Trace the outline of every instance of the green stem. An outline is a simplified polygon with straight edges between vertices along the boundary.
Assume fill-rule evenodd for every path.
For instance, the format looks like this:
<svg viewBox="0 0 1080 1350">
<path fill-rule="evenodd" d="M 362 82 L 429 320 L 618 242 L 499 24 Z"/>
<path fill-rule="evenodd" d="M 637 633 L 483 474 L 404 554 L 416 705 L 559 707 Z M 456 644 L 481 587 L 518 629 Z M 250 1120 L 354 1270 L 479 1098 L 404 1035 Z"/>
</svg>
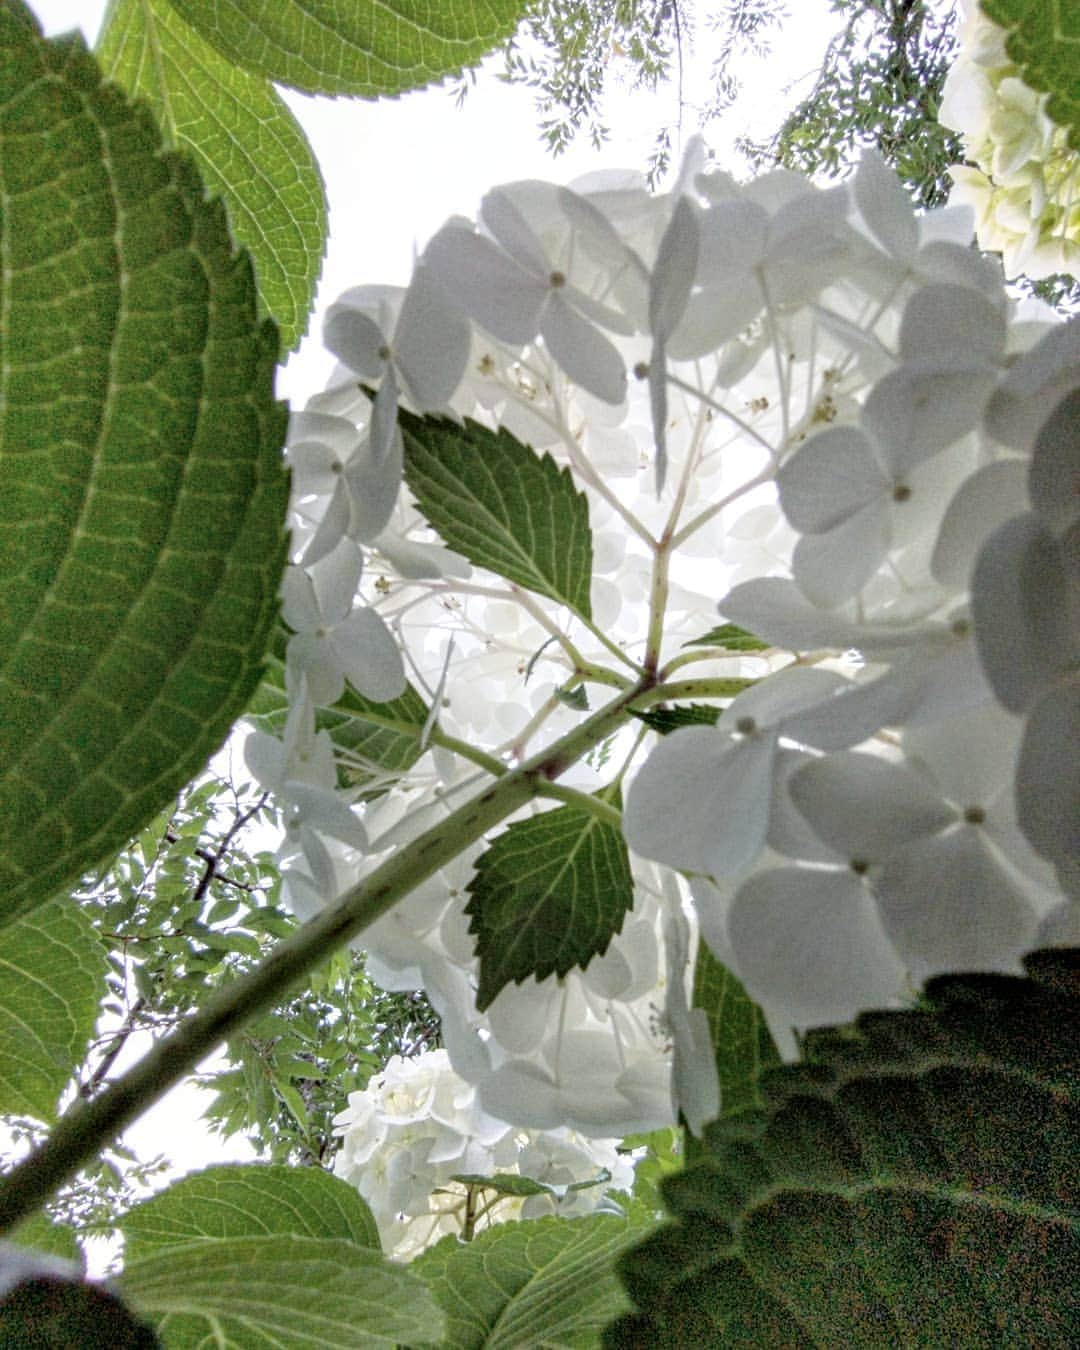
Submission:
<svg viewBox="0 0 1080 1350">
<path fill-rule="evenodd" d="M 0 1233 L 6 1232 L 38 1209 L 127 1126 L 252 1018 L 278 1004 L 293 986 L 469 845 L 526 803 L 626 720 L 628 706 L 649 687 L 643 679 L 546 749 L 504 775 L 379 866 L 338 901 L 276 947 L 256 968 L 219 990 L 127 1072 L 93 1099 L 76 1102 L 62 1117 L 43 1144 L 0 1181 Z"/>
<path fill-rule="evenodd" d="M 622 820 L 622 812 L 599 797 L 556 783 L 546 783 L 537 788 L 537 794 L 544 797 L 552 798 L 577 807 L 594 816 L 602 822 L 621 830 Z"/>
<path fill-rule="evenodd" d="M 732 698 L 759 681 L 752 678 L 703 677 L 698 679 L 691 679 L 658 684 L 640 694 L 633 702 L 633 711 L 642 711 L 659 703 L 708 698 Z"/>
</svg>

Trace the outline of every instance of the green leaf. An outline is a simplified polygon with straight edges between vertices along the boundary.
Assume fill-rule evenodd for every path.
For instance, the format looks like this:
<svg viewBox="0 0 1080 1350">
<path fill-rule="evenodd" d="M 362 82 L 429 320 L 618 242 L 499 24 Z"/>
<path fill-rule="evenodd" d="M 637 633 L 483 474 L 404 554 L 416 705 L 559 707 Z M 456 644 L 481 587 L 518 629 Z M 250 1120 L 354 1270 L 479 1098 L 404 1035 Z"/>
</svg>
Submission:
<svg viewBox="0 0 1080 1350">
<path fill-rule="evenodd" d="M 504 429 L 494 432 L 467 418 L 461 426 L 447 419 L 399 412 L 405 447 L 404 474 L 421 512 L 448 545 L 476 565 L 494 572 L 511 582 L 564 604 L 586 619 L 591 619 L 592 544 L 587 499 L 575 489 L 569 469 L 560 470 L 549 454 L 539 455 Z"/>
<path fill-rule="evenodd" d="M 1075 1161 L 1080 1145 L 1080 1093 L 1074 1068 L 1080 1058 L 1080 950 L 1042 952 L 1026 959 L 1030 980 L 990 974 L 934 978 L 918 1010 L 863 1014 L 854 1027 L 809 1034 L 806 1064 L 773 1070 L 761 1079 L 766 1111 L 716 1123 L 707 1129 L 708 1156 L 663 1183 L 663 1196 L 674 1217 L 620 1262 L 620 1273 L 640 1312 L 609 1327 L 604 1344 L 619 1350 L 705 1345 L 786 1346 L 1054 1346 L 1069 1342 L 1080 1242 L 1075 1203 Z"/>
<path fill-rule="evenodd" d="M 218 1165 L 180 1180 L 129 1211 L 122 1222 L 127 1260 L 140 1258 L 166 1247 L 184 1244 L 200 1238 L 226 1239 L 272 1235 L 294 1235 L 347 1240 L 361 1247 L 379 1248 L 378 1232 L 371 1212 L 357 1191 L 342 1180 L 319 1169 L 260 1164 Z"/>
<path fill-rule="evenodd" d="M 523 1197 L 554 1193 L 551 1187 L 526 1176 L 515 1174 L 497 1174 L 490 1176 L 479 1174 L 460 1174 L 450 1177 L 453 1181 L 494 1191 L 502 1195 Z"/>
<path fill-rule="evenodd" d="M 701 942 L 698 949 L 694 978 L 693 1006 L 705 1010 L 715 1051 L 721 1094 L 721 1119 L 763 1105 L 757 1082 L 763 1070 L 780 1064 L 780 1056 L 769 1034 L 762 1011 L 749 997 L 735 976 L 718 961 L 705 943 Z"/>
<path fill-rule="evenodd" d="M 0 578 L 0 924 L 36 906 L 118 849 L 191 780 L 221 742 L 258 681 L 284 560 L 288 484 L 281 454 L 287 417 L 272 395 L 277 342 L 272 325 L 257 325 L 250 262 L 234 254 L 220 205 L 208 201 L 188 161 L 161 152 L 159 134 L 145 108 L 132 108 L 108 85 L 76 37 L 47 44 L 9 9 L 0 9 L 0 303 Z"/>
<path fill-rule="evenodd" d="M 311 93 L 355 94 L 370 97 L 397 93 L 452 75 L 476 61 L 511 34 L 525 7 L 519 0 L 484 0 L 480 3 L 462 3 L 458 0 L 384 0 L 379 5 L 344 4 L 339 0 L 277 0 L 270 6 L 259 0 L 170 0 L 174 7 L 232 62 L 258 72 L 269 79 Z"/>
<path fill-rule="evenodd" d="M 1009 32 L 1006 42 L 1007 54 L 1020 66 L 1023 81 L 1033 89 L 1050 94 L 1046 111 L 1053 121 L 1067 130 L 1070 148 L 1080 153 L 1080 82 L 1077 78 L 1077 56 L 1080 49 L 1080 11 L 1072 0 L 980 0 L 982 9 L 988 17 Z"/>
<path fill-rule="evenodd" d="M 393 700 L 378 703 L 367 700 L 348 687 L 335 705 L 316 711 L 317 729 L 329 731 L 336 750 L 351 753 L 355 765 L 341 770 L 342 785 L 354 787 L 375 784 L 383 776 L 404 774 L 421 756 L 422 736 L 430 710 L 412 685 L 408 685 L 404 694 Z M 280 736 L 284 728 L 288 709 L 282 661 L 273 658 L 268 661 L 263 681 L 247 711 L 247 719 L 260 729 Z"/>
<path fill-rule="evenodd" d="M 327 203 L 319 166 L 306 136 L 291 111 L 265 78 L 240 69 L 185 23 L 170 0 L 116 0 L 98 44 L 97 55 L 107 76 L 120 84 L 130 95 L 146 98 L 173 146 L 192 155 L 209 190 L 223 198 L 235 238 L 252 252 L 261 301 L 280 327 L 284 349 L 294 348 L 306 331 L 327 242 Z"/>
<path fill-rule="evenodd" d="M 15 1244 L 67 1260 L 75 1262 L 81 1262 L 81 1255 L 74 1229 L 67 1225 L 52 1222 L 43 1212 L 32 1216 L 20 1223 L 10 1235 L 9 1240 Z"/>
<path fill-rule="evenodd" d="M 274 1234 L 256 1237 L 210 1238 L 165 1248 L 127 1263 L 117 1288 L 155 1326 L 169 1350 L 191 1350 L 212 1345 L 221 1350 L 275 1350 L 286 1345 L 292 1350 L 349 1350 L 361 1347 L 439 1343 L 445 1322 L 433 1296 L 413 1274 L 384 1260 L 379 1252 L 340 1239 Z"/>
<path fill-rule="evenodd" d="M 534 976 L 540 981 L 553 972 L 561 976 L 605 951 L 633 905 L 633 884 L 626 845 L 619 828 L 576 804 L 568 804 L 510 825 L 477 860 L 466 908 L 480 961 L 477 1007 L 483 1012 L 505 985 Z"/>
<path fill-rule="evenodd" d="M 735 624 L 725 623 L 710 630 L 701 636 L 683 643 L 683 648 L 697 646 L 720 647 L 730 651 L 741 652 L 751 652 L 769 649 L 770 644 L 762 641 Z"/>
<path fill-rule="evenodd" d="M 649 1228 L 608 1214 L 569 1219 L 556 1217 L 495 1225 L 464 1245 L 451 1236 L 414 1260 L 410 1270 L 426 1282 L 447 1316 L 446 1350 L 511 1350 L 512 1346 L 583 1347 L 598 1345 L 601 1327 L 628 1305 L 614 1272 L 615 1258 Z"/>
<path fill-rule="evenodd" d="M 657 708 L 639 712 L 631 709 L 632 715 L 660 734 L 665 735 L 682 727 L 694 725 L 715 725 L 724 710 L 716 706 L 700 704 L 676 705 L 669 708 Z"/>
<path fill-rule="evenodd" d="M 46 1122 L 54 1121 L 59 1097 L 81 1061 L 93 1033 L 108 966 L 106 952 L 89 917 L 67 898 L 59 899 L 6 927 L 0 946 L 0 1114 L 28 1115 Z"/>
</svg>

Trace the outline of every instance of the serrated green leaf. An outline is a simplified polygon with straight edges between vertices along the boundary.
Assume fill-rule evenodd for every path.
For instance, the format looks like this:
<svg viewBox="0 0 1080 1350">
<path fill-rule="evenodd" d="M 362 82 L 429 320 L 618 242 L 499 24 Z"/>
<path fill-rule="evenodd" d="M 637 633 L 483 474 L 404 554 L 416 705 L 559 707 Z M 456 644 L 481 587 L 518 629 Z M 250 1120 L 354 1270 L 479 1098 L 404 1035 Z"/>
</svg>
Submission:
<svg viewBox="0 0 1080 1350">
<path fill-rule="evenodd" d="M 701 636 L 683 643 L 682 647 L 705 646 L 714 646 L 737 652 L 749 652 L 767 650 L 771 644 L 762 641 L 744 629 L 734 624 L 725 623 L 710 630 Z"/>
<path fill-rule="evenodd" d="M 45 43 L 8 9 L 0 11 L 0 242 L 3 327 L 0 333 L 0 794 L 0 924 L 39 904 L 118 849 L 191 779 L 223 740 L 258 680 L 284 562 L 287 479 L 281 454 L 287 418 L 272 396 L 277 343 L 272 325 L 257 325 L 250 262 L 233 252 L 220 205 L 208 202 L 188 161 L 161 152 L 159 134 L 145 109 L 128 107 L 75 38 Z"/>
<path fill-rule="evenodd" d="M 780 1064 L 780 1057 L 770 1035 L 761 1009 L 749 997 L 736 977 L 717 960 L 703 941 L 698 949 L 694 975 L 693 1006 L 705 1011 L 715 1052 L 721 1095 L 721 1119 L 761 1106 L 758 1082 L 762 1071 Z"/>
<path fill-rule="evenodd" d="M 478 60 L 512 32 L 525 7 L 519 0 L 490 0 L 464 4 L 457 0 L 386 0 L 375 6 L 331 0 L 277 0 L 270 6 L 259 0 L 170 0 L 174 7 L 230 60 L 272 80 L 311 93 L 351 94 L 372 97 L 399 93 L 455 73 Z"/>
<path fill-rule="evenodd" d="M 510 825 L 477 860 L 466 907 L 480 962 L 477 1008 L 484 1011 L 505 985 L 533 976 L 540 980 L 553 973 L 561 975 L 605 952 L 633 905 L 633 883 L 626 844 L 619 828 L 576 804 L 568 804 Z"/>
<path fill-rule="evenodd" d="M 1056 1346 L 1070 1341 L 1080 1244 L 1075 1197 L 1075 1161 L 1080 1145 L 1080 1095 L 1074 1066 L 1080 1061 L 1080 950 L 1041 952 L 1025 960 L 1032 979 L 985 975 L 946 976 L 931 980 L 918 1010 L 864 1014 L 853 1028 L 809 1033 L 806 1064 L 769 1071 L 761 1081 L 766 1110 L 707 1127 L 708 1156 L 663 1183 L 663 1196 L 673 1219 L 620 1261 L 619 1272 L 640 1311 L 610 1326 L 603 1344 L 618 1350 L 706 1345 L 860 1346 Z"/>
<path fill-rule="evenodd" d="M 689 704 L 643 711 L 632 711 L 632 715 L 660 734 L 665 735 L 684 726 L 697 725 L 715 725 L 724 709 L 715 706 L 700 704 Z"/>
<path fill-rule="evenodd" d="M 18 1225 L 11 1234 L 9 1240 L 15 1244 L 67 1260 L 77 1262 L 81 1261 L 81 1255 L 74 1229 L 67 1225 L 54 1223 L 44 1213 L 33 1215 Z"/>
<path fill-rule="evenodd" d="M 649 1225 L 606 1214 L 575 1218 L 550 1218 L 495 1225 L 464 1246 L 451 1236 L 417 1258 L 409 1269 L 426 1282 L 447 1316 L 446 1350 L 508 1350 L 522 1346 L 583 1347 L 598 1345 L 601 1327 L 628 1305 L 613 1271 L 616 1257 L 647 1230 Z"/>
<path fill-rule="evenodd" d="M 479 1174 L 457 1174 L 450 1179 L 465 1185 L 483 1187 L 503 1195 L 524 1197 L 545 1194 L 553 1194 L 552 1188 L 529 1177 L 516 1174 L 497 1174 L 490 1176 Z"/>
<path fill-rule="evenodd" d="M 404 437 L 404 476 L 423 515 L 451 548 L 463 554 L 472 563 L 567 606 L 588 620 L 591 616 L 592 544 L 587 499 L 575 489 L 569 469 L 560 470 L 549 454 L 538 455 L 503 428 L 496 433 L 467 418 L 462 425 L 443 418 L 398 413 Z"/>
<path fill-rule="evenodd" d="M 320 1169 L 261 1164 L 219 1165 L 181 1179 L 128 1212 L 122 1221 L 127 1259 L 141 1258 L 165 1247 L 187 1243 L 200 1238 L 228 1239 L 264 1235 L 296 1235 L 347 1240 L 359 1246 L 379 1248 L 379 1237 L 373 1215 L 357 1191 L 342 1180 Z"/>
<path fill-rule="evenodd" d="M 333 707 L 316 710 L 316 728 L 329 731 L 336 750 L 350 753 L 353 763 L 339 771 L 343 786 L 358 787 L 377 783 L 382 776 L 406 773 L 422 754 L 422 737 L 430 711 L 411 683 L 397 699 L 379 703 L 369 701 L 348 687 Z M 263 681 L 247 711 L 247 719 L 260 729 L 279 736 L 284 728 L 288 709 L 282 661 L 272 657 L 267 663 Z"/>
<path fill-rule="evenodd" d="M 294 348 L 306 331 L 327 242 L 327 203 L 320 170 L 307 137 L 288 107 L 265 78 L 238 68 L 186 23 L 170 0 L 116 0 L 96 51 L 105 73 L 130 94 L 147 100 L 173 146 L 192 155 L 209 190 L 223 198 L 235 238 L 253 254 L 261 302 L 280 327 L 283 348 Z M 276 4 L 264 12 L 272 15 L 281 6 Z"/>
<path fill-rule="evenodd" d="M 93 1031 L 108 969 L 106 951 L 89 919 L 71 900 L 59 899 L 6 927 L 0 941 L 0 1113 L 32 1116 L 47 1123 L 55 1119 L 58 1099 L 82 1058 Z"/>
<path fill-rule="evenodd" d="M 168 1247 L 127 1263 L 117 1286 L 134 1308 L 155 1325 L 169 1350 L 198 1350 L 211 1344 L 219 1350 L 303 1350 L 352 1350 L 361 1347 L 439 1343 L 445 1322 L 435 1301 L 420 1279 L 383 1259 L 380 1252 L 342 1240 L 279 1233 L 255 1237 L 211 1238 Z"/>
<path fill-rule="evenodd" d="M 982 9 L 989 18 L 1008 31 L 1005 50 L 1021 70 L 1023 80 L 1029 87 L 1050 94 L 1046 110 L 1052 120 L 1067 130 L 1070 148 L 1080 153 L 1080 80 L 1077 75 L 1077 58 L 1080 51 L 1080 12 L 1074 0 L 980 0 Z"/>
</svg>

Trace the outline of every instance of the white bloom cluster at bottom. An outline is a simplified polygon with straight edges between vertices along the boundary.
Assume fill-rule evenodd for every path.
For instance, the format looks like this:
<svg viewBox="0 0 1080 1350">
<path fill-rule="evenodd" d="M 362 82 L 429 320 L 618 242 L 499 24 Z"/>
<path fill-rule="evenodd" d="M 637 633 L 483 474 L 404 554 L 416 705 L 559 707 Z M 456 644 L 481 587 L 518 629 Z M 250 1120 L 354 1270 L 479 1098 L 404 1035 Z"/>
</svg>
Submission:
<svg viewBox="0 0 1080 1350">
<path fill-rule="evenodd" d="M 478 1104 L 476 1090 L 453 1071 L 446 1050 L 434 1050 L 410 1059 L 395 1056 L 365 1090 L 350 1094 L 348 1108 L 334 1120 L 343 1141 L 335 1162 L 335 1173 L 356 1186 L 372 1209 L 387 1256 L 408 1261 L 445 1234 L 478 1231 L 498 1222 L 559 1213 L 566 1216 L 590 1212 L 604 1205 L 608 1190 L 629 1190 L 633 1179 L 632 1161 L 616 1151 L 617 1140 L 586 1139 L 565 1127 L 547 1131 L 519 1129 L 489 1115 Z M 547 1188 L 542 1193 L 525 1196 L 503 1195 L 474 1183 L 471 1187 L 453 1179 L 458 1176 L 525 1176 Z"/>
</svg>

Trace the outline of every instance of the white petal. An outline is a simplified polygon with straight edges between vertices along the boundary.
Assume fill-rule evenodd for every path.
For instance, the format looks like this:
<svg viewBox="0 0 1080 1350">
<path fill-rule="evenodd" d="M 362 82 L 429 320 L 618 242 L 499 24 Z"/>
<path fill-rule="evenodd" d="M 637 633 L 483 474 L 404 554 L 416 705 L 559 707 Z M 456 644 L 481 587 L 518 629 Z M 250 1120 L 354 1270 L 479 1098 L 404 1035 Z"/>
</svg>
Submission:
<svg viewBox="0 0 1080 1350">
<path fill-rule="evenodd" d="M 246 766 L 261 786 L 279 793 L 284 782 L 284 772 L 286 765 L 286 755 L 284 743 L 276 737 L 262 731 L 252 731 L 245 740 L 243 750 Z"/>
<path fill-rule="evenodd" d="M 724 875 L 748 866 L 761 848 L 768 824 L 774 737 L 764 735 L 736 741 L 712 728 L 687 727 L 670 734 L 657 745 L 631 785 L 623 818 L 623 831 L 630 847 L 641 855 L 683 870 Z"/>
<path fill-rule="evenodd" d="M 858 169 L 852 181 L 854 199 L 864 222 L 883 249 L 905 265 L 913 258 L 918 243 L 918 228 L 911 200 L 896 174 L 875 150 L 865 150 Z"/>
<path fill-rule="evenodd" d="M 728 926 L 741 978 L 753 998 L 769 1007 L 771 1016 L 801 1027 L 847 1022 L 866 1009 L 890 1005 L 903 990 L 905 972 L 882 928 L 872 897 L 851 871 L 812 871 L 791 868 L 771 870 L 754 876 L 741 887 L 729 911 Z"/>
<path fill-rule="evenodd" d="M 400 430 L 395 427 L 387 452 L 380 458 L 376 458 L 371 443 L 366 443 L 358 449 L 346 469 L 346 480 L 350 494 L 350 536 L 364 543 L 371 543 L 380 535 L 390 521 L 399 493 L 402 479 L 403 445 Z"/>
<path fill-rule="evenodd" d="M 331 553 L 308 568 L 318 600 L 323 625 L 335 625 L 350 613 L 359 585 L 363 563 L 363 556 L 359 548 L 349 541 L 344 541 Z"/>
<path fill-rule="evenodd" d="M 533 340 L 538 332 L 540 314 L 550 291 L 549 282 L 539 280 L 523 270 L 491 241 L 459 226 L 450 225 L 440 230 L 429 243 L 423 257 L 454 301 L 493 336 L 517 348 Z"/>
<path fill-rule="evenodd" d="M 889 485 L 875 460 L 871 444 L 865 433 L 856 427 L 838 427 L 821 432 L 805 442 L 777 473 L 776 480 L 782 508 L 792 526 L 802 532 L 815 534 L 828 532 L 866 506 L 880 498 Z"/>
<path fill-rule="evenodd" d="M 290 414 L 286 444 L 291 448 L 299 444 L 318 443 L 335 451 L 343 458 L 347 457 L 359 439 L 359 434 L 353 422 L 345 417 L 305 409 Z"/>
<path fill-rule="evenodd" d="M 462 556 L 440 545 L 429 544 L 404 538 L 386 530 L 373 541 L 373 545 L 404 579 L 411 580 L 431 579 L 452 576 L 465 579 L 471 575 L 471 566 Z"/>
<path fill-rule="evenodd" d="M 842 865 L 847 861 L 819 839 L 790 799 L 789 782 L 792 775 L 805 764 L 813 762 L 813 756 L 805 752 L 781 748 L 778 753 L 775 765 L 773 803 L 767 839 L 768 847 L 786 858 L 825 864 Z"/>
<path fill-rule="evenodd" d="M 686 360 L 714 352 L 719 345 L 743 331 L 761 311 L 764 305 L 764 296 L 759 282 L 753 273 L 733 274 L 730 278 L 695 291 L 690 297 L 683 314 L 668 342 L 669 353 L 674 360 Z"/>
<path fill-rule="evenodd" d="M 300 810 L 304 823 L 336 839 L 360 849 L 366 848 L 367 836 L 362 821 L 335 793 L 321 787 L 302 783 L 290 782 L 286 788 L 287 800 Z"/>
<path fill-rule="evenodd" d="M 997 363 L 1005 349 L 1006 329 L 1004 315 L 984 295 L 967 287 L 947 284 L 938 284 L 918 290 L 906 305 L 901 324 L 899 343 L 901 357 L 906 361 L 925 361 L 940 357 L 952 360 L 958 357 L 973 364 L 981 362 Z"/>
<path fill-rule="evenodd" d="M 612 404 L 621 403 L 626 394 L 626 374 L 624 361 L 614 346 L 604 335 L 579 315 L 564 301 L 556 290 L 552 292 L 539 324 L 540 332 L 553 358 L 573 381 L 602 401 Z"/>
<path fill-rule="evenodd" d="M 667 469 L 667 432 L 668 410 L 666 356 L 663 340 L 658 338 L 653 344 L 648 367 L 648 384 L 654 449 L 655 489 L 657 497 L 661 495 L 665 484 Z"/>
<path fill-rule="evenodd" d="M 318 628 L 322 622 L 322 617 L 311 577 L 305 569 L 295 566 L 287 566 L 284 572 L 281 586 L 282 616 L 286 624 L 297 633 L 309 632 Z"/>
<path fill-rule="evenodd" d="M 885 557 L 890 543 L 889 516 L 882 500 L 871 503 L 826 534 L 807 535 L 799 540 L 793 552 L 792 569 L 795 581 L 813 603 L 832 609 L 856 595 L 873 576 Z"/>
<path fill-rule="evenodd" d="M 1027 467 L 1021 460 L 1005 460 L 987 465 L 966 479 L 952 499 L 942 521 L 931 564 L 932 575 L 943 584 L 959 588 L 967 588 L 978 551 L 986 538 L 1006 520 L 1027 509 Z"/>
<path fill-rule="evenodd" d="M 462 379 L 470 351 L 470 327 L 460 310 L 453 305 L 428 268 L 421 263 L 416 268 L 405 297 L 394 337 L 394 355 L 410 400 L 420 411 L 436 411 L 447 403 Z"/>
<path fill-rule="evenodd" d="M 1061 683 L 1036 703 L 1028 719 L 1019 757 L 1016 780 L 1017 817 L 1021 827 L 1034 848 L 1058 867 L 1075 868 L 1080 854 L 1080 753 L 1080 683 L 1075 678 Z"/>
<path fill-rule="evenodd" d="M 693 284 L 697 267 L 699 243 L 699 231 L 696 209 L 687 197 L 679 197 L 660 243 L 651 278 L 649 300 L 649 317 L 650 331 L 654 338 L 665 339 L 673 332 L 684 312 Z"/>
<path fill-rule="evenodd" d="M 494 188 L 485 195 L 480 205 L 480 215 L 484 224 L 502 247 L 523 269 L 545 278 L 552 268 L 547 254 L 530 225 L 512 198 L 508 189 L 521 188 L 528 184 L 519 183 Z M 548 184 L 539 184 L 545 197 L 551 189 Z"/>
<path fill-rule="evenodd" d="M 848 860 L 860 860 L 867 865 L 880 861 L 912 841 L 938 832 L 957 820 L 956 813 L 923 777 L 906 766 L 890 763 L 875 755 L 855 752 L 839 752 L 800 768 L 790 779 L 790 792 L 794 803 L 820 838 Z"/>
<path fill-rule="evenodd" d="M 333 494 L 323 513 L 322 518 L 303 555 L 304 567 L 310 566 L 328 556 L 337 546 L 348 530 L 350 521 L 350 511 L 348 489 L 339 476 Z"/>
<path fill-rule="evenodd" d="M 718 285 L 748 275 L 762 258 L 769 214 L 761 205 L 742 199 L 734 199 L 715 204 L 700 214 L 698 275 L 702 286 Z"/>
<path fill-rule="evenodd" d="M 373 380 L 381 375 L 389 358 L 388 340 L 369 316 L 351 307 L 337 304 L 329 309 L 323 327 L 323 344 L 354 372 Z"/>
<path fill-rule="evenodd" d="M 973 806 L 988 807 L 1013 776 L 1022 727 L 1020 720 L 992 702 L 964 714 L 940 720 L 931 726 L 906 728 L 902 740 L 905 756 L 926 766 L 947 797 L 962 808 Z"/>
<path fill-rule="evenodd" d="M 1035 346 L 1018 358 L 989 401 L 986 411 L 986 426 L 991 435 L 1004 444 L 1019 449 L 1029 449 L 1050 408 L 1080 382 L 1080 318 L 1073 318 L 1067 323 L 1054 326 Z"/>
<path fill-rule="evenodd" d="M 887 863 L 875 886 L 884 926 L 917 982 L 944 971 L 971 970 L 1003 970 L 1020 973 L 1020 955 L 1031 947 L 1038 919 L 1028 900 L 989 851 L 979 830 L 966 826 L 945 836 L 922 840 Z"/>
<path fill-rule="evenodd" d="M 503 988 L 487 1009 L 488 1023 L 497 1042 L 513 1055 L 527 1055 L 536 1050 L 544 1039 L 550 1025 L 558 989 L 555 979 L 548 979 L 540 983 L 532 979 L 520 985 L 509 985 Z"/>
<path fill-rule="evenodd" d="M 761 728 L 778 728 L 785 737 L 793 735 L 790 719 L 797 719 L 799 714 L 850 686 L 850 682 L 838 673 L 807 666 L 791 666 L 776 673 L 740 693 L 722 713 L 716 726 L 731 733 L 740 720 L 750 716 Z"/>
<path fill-rule="evenodd" d="M 1076 389 L 1059 404 L 1037 434 L 1030 472 L 1029 489 L 1032 506 L 1052 531 L 1064 532 L 1080 514 L 1080 389 Z"/>
<path fill-rule="evenodd" d="M 1011 711 L 1020 711 L 1052 683 L 1057 673 L 1076 659 L 1076 633 L 1071 631 L 1069 585 L 1060 547 L 1032 513 L 1006 522 L 986 541 L 976 563 L 972 580 L 971 599 L 979 656 L 997 697 Z"/>
<path fill-rule="evenodd" d="M 986 371 L 942 369 L 940 365 L 929 368 L 908 364 L 884 376 L 870 393 L 862 410 L 861 421 L 878 446 L 883 468 L 895 478 L 900 478 L 925 459 L 951 444 L 977 425 L 994 384 L 994 376 Z"/>
<path fill-rule="evenodd" d="M 353 611 L 334 631 L 330 639 L 332 649 L 341 669 L 358 693 L 376 702 L 384 702 L 398 697 L 406 691 L 406 679 L 401 653 L 393 636 L 380 616 L 372 609 L 365 607 Z"/>
<path fill-rule="evenodd" d="M 326 639 L 310 633 L 297 633 L 289 639 L 286 655 L 287 669 L 301 674 L 305 677 L 310 696 L 314 704 L 323 707 L 336 703 L 344 691 L 345 680 Z"/>
</svg>

